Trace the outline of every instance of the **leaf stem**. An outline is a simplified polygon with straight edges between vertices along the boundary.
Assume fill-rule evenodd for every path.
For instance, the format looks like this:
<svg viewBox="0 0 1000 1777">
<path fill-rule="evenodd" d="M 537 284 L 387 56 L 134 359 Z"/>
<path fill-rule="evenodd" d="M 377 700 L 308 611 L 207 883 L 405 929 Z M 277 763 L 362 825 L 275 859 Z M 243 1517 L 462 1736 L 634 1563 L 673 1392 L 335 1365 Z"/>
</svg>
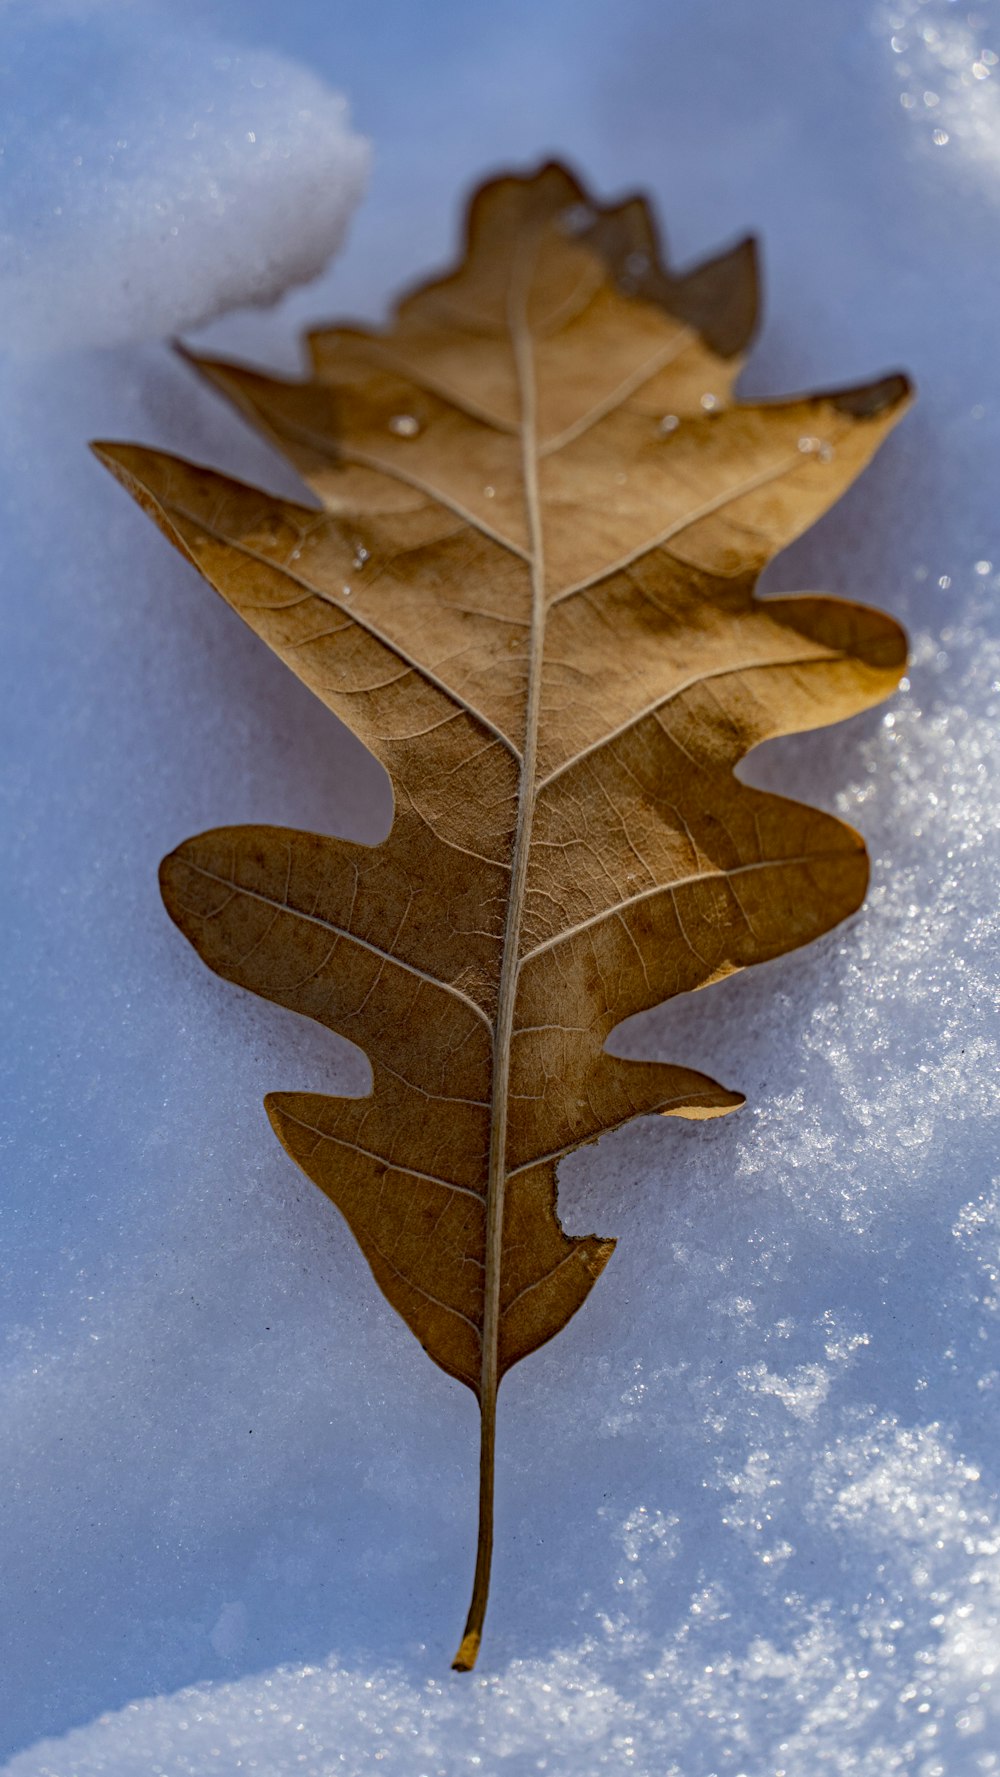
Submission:
<svg viewBox="0 0 1000 1777">
<path fill-rule="evenodd" d="M 481 1424 L 479 1523 L 476 1564 L 471 1601 L 461 1642 L 451 1667 L 457 1671 L 469 1671 L 473 1669 L 478 1655 L 489 1590 L 493 1543 L 496 1404 L 496 1390 L 482 1403 Z"/>
<path fill-rule="evenodd" d="M 521 398 L 521 444 L 524 491 L 531 549 L 532 613 L 525 721 L 517 816 L 512 848 L 510 886 L 494 1036 L 491 1122 L 487 1189 L 482 1360 L 479 1394 L 482 1421 L 478 1541 L 473 1591 L 464 1635 L 452 1667 L 470 1671 L 476 1661 L 487 1603 L 493 1542 L 496 1398 L 500 1377 L 500 1308 L 510 1057 L 519 967 L 521 931 L 536 796 L 537 748 L 545 619 L 545 575 L 538 477 L 534 351 L 527 316 L 527 296 L 534 245 L 531 254 L 521 252 L 510 287 L 509 325 Z"/>
</svg>

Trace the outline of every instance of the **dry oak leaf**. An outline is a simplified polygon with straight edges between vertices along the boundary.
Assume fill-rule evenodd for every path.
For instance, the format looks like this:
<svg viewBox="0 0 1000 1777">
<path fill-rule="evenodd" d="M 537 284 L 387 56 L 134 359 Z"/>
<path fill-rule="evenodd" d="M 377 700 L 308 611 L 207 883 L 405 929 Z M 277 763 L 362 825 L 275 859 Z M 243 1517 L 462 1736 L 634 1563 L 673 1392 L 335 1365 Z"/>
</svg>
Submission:
<svg viewBox="0 0 1000 1777">
<path fill-rule="evenodd" d="M 743 1100 L 685 1067 L 615 1059 L 604 1042 L 622 1018 L 808 942 L 859 908 L 868 867 L 861 838 L 837 818 L 740 784 L 732 767 L 763 738 L 835 722 L 884 698 L 905 668 L 905 638 L 890 617 L 838 598 L 753 596 L 760 569 L 848 488 L 899 416 L 910 393 L 903 377 L 800 399 L 741 404 L 731 393 L 756 318 L 757 282 L 751 241 L 681 277 L 666 271 L 645 201 L 600 207 L 561 165 L 490 181 L 472 199 L 462 263 L 404 299 L 385 333 L 340 327 L 311 336 L 312 376 L 289 383 L 224 362 L 191 362 L 288 456 L 317 502 L 293 504 L 152 449 L 104 443 L 97 453 L 222 596 L 384 763 L 395 791 L 394 826 L 376 848 L 264 825 L 219 829 L 184 842 L 161 866 L 169 914 L 216 973 L 352 1038 L 370 1057 L 374 1089 L 361 1099 L 278 1092 L 265 1101 L 278 1139 L 345 1216 L 382 1290 L 438 1365 L 477 1392 L 482 1416 L 480 1520 L 472 1603 L 455 1666 L 470 1669 L 478 1652 L 489 1579 L 497 1386 L 506 1371 L 560 1330 L 584 1301 L 615 1243 L 564 1233 L 555 1209 L 559 1157 L 641 1113 L 712 1117 Z"/>
</svg>

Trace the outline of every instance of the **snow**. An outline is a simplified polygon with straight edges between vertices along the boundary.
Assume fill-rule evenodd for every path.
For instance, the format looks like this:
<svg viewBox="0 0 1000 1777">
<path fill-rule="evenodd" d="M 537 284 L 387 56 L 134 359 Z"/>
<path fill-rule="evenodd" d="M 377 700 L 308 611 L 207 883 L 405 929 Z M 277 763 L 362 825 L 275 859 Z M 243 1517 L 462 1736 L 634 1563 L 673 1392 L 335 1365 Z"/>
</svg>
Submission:
<svg viewBox="0 0 1000 1777">
<path fill-rule="evenodd" d="M 6 189 L 0 220 L 0 312 L 6 344 L 26 352 L 161 338 L 242 303 L 271 303 L 292 284 L 315 277 L 336 249 L 367 177 L 367 146 L 348 127 L 345 101 L 305 68 L 272 51 L 244 50 L 200 28 L 179 34 L 169 20 L 130 6 L 39 8 L 35 0 L 10 0 L 0 11 L 0 152 Z"/>
<path fill-rule="evenodd" d="M 1000 388 L 994 333 L 1000 170 L 1000 26 L 994 8 L 852 0 L 819 11 L 790 0 L 497 6 L 375 4 L 354 14 L 304 0 L 173 0 L 169 24 L 146 7 L 46 8 L 16 90 L 18 119 L 57 115 L 43 72 L 101 41 L 127 89 L 146 33 L 153 52 L 129 99 L 137 112 L 163 64 L 159 140 L 176 144 L 185 64 L 204 103 L 239 108 L 247 94 L 197 48 L 210 31 L 245 68 L 282 61 L 289 118 L 272 92 L 267 129 L 296 136 L 287 191 L 308 191 L 307 146 L 291 118 L 308 80 L 344 90 L 376 153 L 372 189 L 332 270 L 270 311 L 226 316 L 203 337 L 289 369 L 304 320 L 367 311 L 449 252 L 458 189 L 490 167 L 560 149 L 603 191 L 650 189 L 682 261 L 754 227 L 764 244 L 766 325 L 742 387 L 755 396 L 907 367 L 921 399 L 857 489 L 768 573 L 771 590 L 827 589 L 884 604 L 910 627 L 914 661 L 894 703 L 842 728 L 761 749 L 746 775 L 841 812 L 867 835 L 874 876 L 863 914 L 816 946 L 623 1026 L 616 1046 L 704 1067 L 748 1095 L 746 1110 L 708 1126 L 641 1120 L 562 1165 L 566 1225 L 619 1236 L 615 1259 L 571 1327 L 508 1378 L 501 1400 L 497 1562 L 481 1668 L 464 1680 L 446 1670 L 468 1599 L 475 1504 L 475 1404 L 434 1368 L 380 1298 L 342 1225 L 275 1145 L 259 1102 L 267 1089 L 361 1089 L 367 1068 L 357 1052 L 210 977 L 164 918 L 154 876 L 162 852 L 205 825 L 256 818 L 375 839 L 390 816 L 382 773 L 206 590 L 85 453 L 89 436 L 141 437 L 288 491 L 291 474 L 149 336 L 261 285 L 261 263 L 295 264 L 297 224 L 241 187 L 226 277 L 192 250 L 192 301 L 164 274 L 164 311 L 119 308 L 116 250 L 104 235 L 107 285 L 92 301 L 104 177 L 78 170 L 78 225 L 42 233 L 62 268 L 34 357 L 0 361 L 4 579 L 5 1087 L 0 1493 L 6 1627 L 0 1708 L 6 1777 L 175 1777 L 204 1771 L 407 1776 L 984 1777 L 1000 1772 L 999 1203 L 994 1122 Z M 28 124 L 9 230 L 15 267 L 36 259 L 28 219 L 54 131 Z M 113 344 L 38 358 L 45 341 L 67 347 L 72 288 L 114 317 Z"/>
</svg>

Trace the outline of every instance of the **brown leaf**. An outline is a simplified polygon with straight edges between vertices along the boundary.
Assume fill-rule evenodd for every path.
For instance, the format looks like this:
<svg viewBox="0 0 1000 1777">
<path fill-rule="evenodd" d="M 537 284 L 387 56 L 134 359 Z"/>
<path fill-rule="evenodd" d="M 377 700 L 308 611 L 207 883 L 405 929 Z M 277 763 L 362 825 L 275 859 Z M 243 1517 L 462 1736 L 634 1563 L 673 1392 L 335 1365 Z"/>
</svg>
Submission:
<svg viewBox="0 0 1000 1777">
<path fill-rule="evenodd" d="M 738 403 L 731 392 L 758 305 L 751 243 L 679 278 L 665 270 L 645 203 L 599 208 L 559 165 L 532 175 L 493 180 L 473 198 L 461 265 L 403 300 L 386 334 L 337 329 L 312 337 L 313 376 L 291 384 L 229 364 L 193 361 L 291 459 L 319 505 L 288 503 L 159 452 L 121 444 L 96 447 L 103 460 L 231 605 L 386 765 L 395 791 L 395 824 L 377 848 L 264 826 L 219 829 L 188 841 L 163 862 L 162 889 L 170 915 L 218 974 L 353 1038 L 371 1058 L 373 1093 L 360 1100 L 281 1092 L 266 1102 L 280 1141 L 345 1215 L 383 1291 L 439 1365 L 478 1393 L 483 1417 L 479 1542 L 472 1603 L 456 1666 L 471 1668 L 478 1650 L 490 1570 L 496 1391 L 505 1371 L 563 1328 L 610 1257 L 611 1239 L 567 1236 L 557 1221 L 555 1171 L 559 1156 L 642 1113 L 711 1117 L 742 1102 L 738 1095 L 681 1066 L 623 1061 L 605 1052 L 607 1034 L 626 1016 L 811 940 L 856 910 L 864 895 L 868 864 L 860 837 L 833 817 L 741 785 L 732 767 L 763 738 L 834 722 L 885 697 L 904 670 L 905 640 L 894 621 L 863 606 L 816 596 L 756 599 L 760 568 L 827 509 L 862 469 L 908 400 L 904 378 L 784 402 Z"/>
</svg>

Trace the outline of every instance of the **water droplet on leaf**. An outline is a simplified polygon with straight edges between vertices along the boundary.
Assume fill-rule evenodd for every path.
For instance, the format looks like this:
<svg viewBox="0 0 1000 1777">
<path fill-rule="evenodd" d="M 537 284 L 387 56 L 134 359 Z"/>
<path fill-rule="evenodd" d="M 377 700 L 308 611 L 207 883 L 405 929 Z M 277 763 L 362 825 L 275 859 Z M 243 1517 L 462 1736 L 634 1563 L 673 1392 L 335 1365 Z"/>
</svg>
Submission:
<svg viewBox="0 0 1000 1777">
<path fill-rule="evenodd" d="M 558 219 L 559 225 L 563 232 L 569 235 L 577 235 L 583 233 L 592 225 L 595 220 L 594 212 L 587 204 L 578 203 L 569 206 L 561 212 Z"/>
</svg>

